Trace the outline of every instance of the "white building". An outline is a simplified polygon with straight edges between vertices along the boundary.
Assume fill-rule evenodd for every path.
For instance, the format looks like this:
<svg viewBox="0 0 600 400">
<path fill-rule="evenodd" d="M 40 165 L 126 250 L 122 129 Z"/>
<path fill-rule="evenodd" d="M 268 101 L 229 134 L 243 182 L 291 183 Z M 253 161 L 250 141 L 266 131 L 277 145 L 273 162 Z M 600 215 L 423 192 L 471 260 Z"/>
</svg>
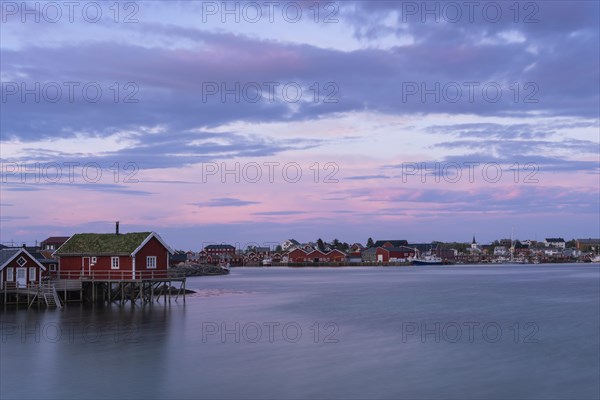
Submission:
<svg viewBox="0 0 600 400">
<path fill-rule="evenodd" d="M 562 238 L 546 238 L 544 241 L 545 246 L 548 247 L 554 247 L 558 248 L 565 249 L 566 243 L 564 239 Z"/>
</svg>

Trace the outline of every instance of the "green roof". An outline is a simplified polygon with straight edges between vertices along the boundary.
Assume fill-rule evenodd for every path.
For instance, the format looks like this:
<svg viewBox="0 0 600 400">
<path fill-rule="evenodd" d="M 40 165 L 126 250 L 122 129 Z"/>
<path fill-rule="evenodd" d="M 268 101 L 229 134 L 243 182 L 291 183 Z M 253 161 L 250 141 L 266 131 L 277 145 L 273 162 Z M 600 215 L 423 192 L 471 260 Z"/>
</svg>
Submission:
<svg viewBox="0 0 600 400">
<path fill-rule="evenodd" d="M 132 254 L 152 232 L 134 232 L 136 233 L 116 234 L 99 234 L 91 233 L 75 234 L 55 252 L 56 255 L 81 254 Z"/>
</svg>

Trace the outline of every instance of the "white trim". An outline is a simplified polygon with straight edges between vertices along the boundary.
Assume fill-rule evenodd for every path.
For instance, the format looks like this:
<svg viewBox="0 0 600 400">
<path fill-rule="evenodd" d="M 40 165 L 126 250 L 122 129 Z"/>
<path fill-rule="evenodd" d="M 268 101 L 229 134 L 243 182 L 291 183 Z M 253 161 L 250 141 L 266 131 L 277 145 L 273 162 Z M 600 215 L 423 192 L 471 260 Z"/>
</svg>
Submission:
<svg viewBox="0 0 600 400">
<path fill-rule="evenodd" d="M 27 277 L 28 278 L 27 272 L 28 272 L 26 267 L 19 267 L 17 268 L 16 269 L 16 274 L 15 281 L 20 288 L 21 281 L 20 283 L 19 278 L 19 273 L 22 272 L 24 276 L 24 283 L 26 287 L 28 281 Z"/>
<path fill-rule="evenodd" d="M 132 279 L 135 279 L 136 265 L 136 257 L 134 256 L 132 256 Z"/>
<path fill-rule="evenodd" d="M 5 262 L 4 264 L 0 265 L 0 271 L 6 267 L 11 262 L 22 253 L 24 253 L 36 264 L 45 271 L 46 269 L 42 264 L 25 249 L 24 248 L 20 248 L 18 252 Z"/>
<path fill-rule="evenodd" d="M 112 256 L 111 259 L 111 270 L 115 270 L 120 269 L 120 257 L 116 256 Z M 117 260 L 116 267 L 114 266 L 114 262 L 115 258 Z"/>
<path fill-rule="evenodd" d="M 146 269 L 157 269 L 157 256 L 146 256 Z M 151 262 L 149 261 L 153 261 L 153 263 Z M 151 265 L 152 264 L 154 265 Z"/>
<path fill-rule="evenodd" d="M 52 253 L 52 256 L 56 258 L 56 253 L 64 246 L 68 243 L 68 241 L 75 235 L 73 235 L 68 238 L 70 239 L 68 239 Z"/>
<path fill-rule="evenodd" d="M 6 273 L 7 277 L 6 282 L 14 282 L 14 267 L 8 267 Z"/>
<path fill-rule="evenodd" d="M 87 256 L 82 256 L 82 272 L 85 276 L 85 274 L 91 275 L 91 267 L 92 265 L 91 261 L 91 257 Z M 88 261 L 86 266 L 86 264 L 85 259 L 89 260 Z M 87 266 L 87 270 L 86 272 L 86 268 Z"/>
<path fill-rule="evenodd" d="M 34 283 L 36 280 L 36 268 L 34 267 L 29 267 L 28 270 L 28 281 L 31 282 L 33 281 Z M 33 273 L 33 279 L 32 276 L 32 271 Z"/>
<path fill-rule="evenodd" d="M 162 239 L 156 232 L 151 232 L 148 236 L 130 255 L 134 256 L 150 241 L 153 237 L 157 239 L 167 250 L 170 254 L 174 254 L 174 252 Z"/>
</svg>

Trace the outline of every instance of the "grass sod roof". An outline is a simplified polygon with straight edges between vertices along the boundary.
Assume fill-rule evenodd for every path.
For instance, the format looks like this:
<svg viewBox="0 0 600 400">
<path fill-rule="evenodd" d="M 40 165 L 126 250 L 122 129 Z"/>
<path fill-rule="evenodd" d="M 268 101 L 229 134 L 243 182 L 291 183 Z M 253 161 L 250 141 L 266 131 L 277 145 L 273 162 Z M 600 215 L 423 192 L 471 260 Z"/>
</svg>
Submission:
<svg viewBox="0 0 600 400">
<path fill-rule="evenodd" d="M 114 234 L 106 234 L 86 233 L 74 235 L 56 251 L 55 255 L 84 254 L 90 254 L 94 255 L 101 254 L 132 254 L 152 232 L 134 232 L 136 233 Z"/>
</svg>

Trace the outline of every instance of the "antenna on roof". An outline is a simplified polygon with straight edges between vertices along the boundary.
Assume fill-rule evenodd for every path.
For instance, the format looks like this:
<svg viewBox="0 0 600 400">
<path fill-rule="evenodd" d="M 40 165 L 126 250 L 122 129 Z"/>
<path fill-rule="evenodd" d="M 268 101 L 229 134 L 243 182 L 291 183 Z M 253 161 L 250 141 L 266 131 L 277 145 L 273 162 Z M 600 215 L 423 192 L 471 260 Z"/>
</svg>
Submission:
<svg viewBox="0 0 600 400">
<path fill-rule="evenodd" d="M 119 221 L 116 221 L 115 234 L 118 235 L 119 235 Z"/>
</svg>

